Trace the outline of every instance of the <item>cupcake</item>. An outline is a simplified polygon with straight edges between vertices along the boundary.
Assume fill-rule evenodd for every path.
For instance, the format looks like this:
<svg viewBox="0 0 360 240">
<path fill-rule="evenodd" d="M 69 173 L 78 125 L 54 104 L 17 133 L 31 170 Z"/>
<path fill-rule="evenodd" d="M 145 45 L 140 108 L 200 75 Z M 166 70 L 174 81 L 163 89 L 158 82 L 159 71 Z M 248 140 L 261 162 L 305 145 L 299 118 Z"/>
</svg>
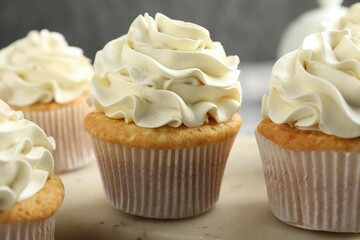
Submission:
<svg viewBox="0 0 360 240">
<path fill-rule="evenodd" d="M 55 148 L 55 143 L 53 137 L 47 137 L 43 130 L 38 126 L 32 122 L 24 119 L 22 113 L 11 110 L 7 104 L 0 100 L 0 138 L 7 141 L 0 141 L 0 239 L 25 239 L 29 240 L 50 239 L 54 239 L 55 219 L 54 215 L 62 203 L 64 195 L 64 187 L 59 177 L 53 174 L 54 162 L 52 152 Z"/>
<path fill-rule="evenodd" d="M 93 74 L 93 70 L 89 60 L 85 58 L 81 49 L 69 46 L 63 36 L 59 33 L 43 30 L 39 31 L 32 31 L 25 37 L 0 50 L 0 98 L 16 110 L 21 110 L 26 118 L 36 123 L 49 135 L 53 136 L 57 143 L 57 148 L 54 153 L 55 161 L 55 172 L 59 173 L 77 169 L 91 162 L 94 157 L 90 141 L 82 127 L 83 118 L 90 110 L 85 101 L 89 91 L 89 83 Z"/>
<path fill-rule="evenodd" d="M 306 229 L 336 232 L 360 232 L 360 173 L 360 37 L 352 37 L 349 29 L 341 31 L 327 31 L 310 35 L 305 38 L 300 48 L 280 58 L 274 65 L 270 82 L 270 93 L 263 98 L 262 109 L 263 121 L 257 126 L 256 137 L 262 161 L 269 202 L 273 214 L 283 222 Z"/>
<path fill-rule="evenodd" d="M 241 117 L 237 114 L 241 101 L 241 89 L 238 80 L 239 72 L 237 68 L 239 61 L 238 56 L 227 56 L 221 44 L 210 39 L 209 32 L 204 28 L 195 24 L 171 19 L 159 13 L 153 19 L 147 14 L 138 16 L 131 25 L 127 34 L 107 43 L 103 49 L 97 52 L 94 63 L 95 73 L 91 83 L 88 102 L 93 111 L 85 117 L 84 127 L 91 136 L 107 199 L 110 204 L 126 213 L 150 218 L 167 219 L 176 219 L 196 216 L 210 209 L 217 201 L 224 170 L 231 147 L 241 125 Z"/>
</svg>

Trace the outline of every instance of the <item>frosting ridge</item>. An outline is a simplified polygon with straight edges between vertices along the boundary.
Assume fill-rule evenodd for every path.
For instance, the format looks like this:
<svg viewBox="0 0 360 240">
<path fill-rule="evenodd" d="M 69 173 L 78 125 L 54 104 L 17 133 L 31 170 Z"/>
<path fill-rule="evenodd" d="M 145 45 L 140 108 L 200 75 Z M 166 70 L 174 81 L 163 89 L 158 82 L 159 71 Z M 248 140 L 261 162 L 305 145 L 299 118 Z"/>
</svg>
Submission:
<svg viewBox="0 0 360 240">
<path fill-rule="evenodd" d="M 321 31 L 326 30 L 332 30 L 330 29 L 337 30 L 341 30 L 350 29 L 352 34 L 356 36 L 356 33 L 360 31 L 360 3 L 353 3 L 348 9 L 345 15 L 340 17 L 333 21 L 328 22 L 324 22 L 323 24 L 319 26 L 319 30 Z"/>
</svg>

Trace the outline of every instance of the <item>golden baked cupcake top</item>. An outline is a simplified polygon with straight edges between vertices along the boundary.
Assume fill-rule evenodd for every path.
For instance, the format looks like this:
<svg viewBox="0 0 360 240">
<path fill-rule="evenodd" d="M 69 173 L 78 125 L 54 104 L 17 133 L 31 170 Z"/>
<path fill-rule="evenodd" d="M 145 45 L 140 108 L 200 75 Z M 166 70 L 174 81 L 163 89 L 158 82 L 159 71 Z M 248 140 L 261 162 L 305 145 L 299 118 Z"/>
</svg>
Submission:
<svg viewBox="0 0 360 240">
<path fill-rule="evenodd" d="M 240 129 L 242 121 L 240 115 L 236 114 L 228 121 L 224 123 L 217 123 L 214 119 L 210 119 L 208 124 L 190 128 L 183 125 L 176 128 L 169 126 L 164 126 L 160 128 L 145 128 L 137 126 L 135 123 L 127 123 L 122 119 L 112 119 L 108 117 L 103 113 L 91 113 L 86 116 L 84 124 L 85 129 L 93 136 L 102 140 L 113 143 L 128 146 L 140 148 L 165 149 L 174 148 L 184 148 L 212 144 L 221 142 L 236 135 Z"/>
<path fill-rule="evenodd" d="M 73 101 L 67 103 L 59 104 L 53 100 L 53 101 L 47 103 L 43 103 L 39 102 L 28 106 L 19 107 L 15 106 L 11 106 L 12 109 L 17 111 L 28 112 L 40 112 L 55 111 L 63 108 L 84 104 L 89 93 L 87 91 L 86 93 L 79 97 Z"/>
<path fill-rule="evenodd" d="M 95 75 L 91 83 L 91 94 L 87 101 L 95 112 L 104 112 L 106 116 L 115 119 L 123 119 L 128 123 L 133 122 L 140 127 L 149 128 L 155 128 L 168 125 L 174 127 L 184 125 L 188 127 L 196 127 L 209 122 L 210 117 L 220 123 L 227 122 L 239 109 L 241 102 L 241 89 L 238 79 L 240 71 L 238 70 L 239 58 L 235 56 L 227 56 L 221 44 L 211 40 L 209 32 L 204 28 L 195 24 L 171 19 L 159 13 L 153 18 L 147 14 L 138 16 L 130 26 L 128 33 L 106 44 L 104 48 L 96 54 L 94 63 Z"/>
<path fill-rule="evenodd" d="M 273 122 L 268 118 L 264 118 L 257 127 L 257 131 L 262 135 L 267 138 L 284 148 L 296 151 L 310 151 L 314 150 L 321 151 L 353 152 L 360 152 L 360 138 L 354 138 L 348 139 L 344 138 L 340 138 L 333 135 L 329 135 L 315 130 L 306 130 L 306 131 L 298 129 L 288 124 L 277 124 Z"/>
<path fill-rule="evenodd" d="M 273 68 L 269 87 L 270 91 L 268 95 L 264 96 L 262 106 L 262 115 L 277 124 L 288 124 L 295 128 L 302 130 L 314 130 L 341 138 L 360 138 L 360 35 L 352 36 L 350 30 L 341 31 L 326 31 L 307 36 L 298 50 L 289 53 L 277 61 Z"/>
<path fill-rule="evenodd" d="M 16 203 L 9 209 L 4 210 L 0 211 L 0 224 L 8 224 L 31 221 L 39 221 L 50 217 L 54 215 L 57 211 L 61 205 L 63 201 L 65 193 L 63 184 L 61 180 L 57 175 L 53 174 L 47 180 L 44 185 L 39 192 L 35 195 L 25 200 Z"/>
<path fill-rule="evenodd" d="M 61 104 L 72 102 L 89 91 L 89 83 L 93 74 L 93 69 L 89 60 L 83 55 L 83 51 L 77 47 L 69 46 L 64 37 L 59 33 L 45 30 L 39 31 L 30 31 L 26 37 L 18 40 L 6 47 L 0 50 L 0 98 L 12 106 L 23 107 L 38 103 L 47 103 L 54 102 Z"/>
</svg>

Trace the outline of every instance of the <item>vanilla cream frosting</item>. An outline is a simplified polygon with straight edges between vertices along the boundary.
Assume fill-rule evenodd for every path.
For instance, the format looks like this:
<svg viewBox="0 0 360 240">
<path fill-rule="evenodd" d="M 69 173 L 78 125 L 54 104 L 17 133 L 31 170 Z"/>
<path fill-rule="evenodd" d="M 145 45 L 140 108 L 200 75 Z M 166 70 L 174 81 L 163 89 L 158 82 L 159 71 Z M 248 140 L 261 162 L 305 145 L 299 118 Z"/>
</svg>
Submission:
<svg viewBox="0 0 360 240">
<path fill-rule="evenodd" d="M 343 138 L 353 138 L 360 137 L 360 35 L 352 37 L 349 29 L 342 31 L 327 31 L 307 36 L 299 49 L 288 54 L 278 60 L 273 67 L 269 95 L 263 97 L 262 111 L 263 117 L 268 117 L 274 122 L 278 124 L 287 123 L 291 124 L 300 129 L 307 130 L 317 130 L 332 135 Z"/>
<path fill-rule="evenodd" d="M 26 37 L 16 41 L 8 46 L 0 50 L 0 98 L 10 105 L 19 107 L 28 106 L 37 103 L 48 103 L 52 101 L 62 104 L 70 102 L 78 98 L 84 94 L 89 90 L 89 83 L 93 75 L 93 69 L 89 60 L 83 55 L 83 51 L 79 48 L 68 45 L 62 34 L 45 30 L 39 31 L 30 31 Z"/>
<path fill-rule="evenodd" d="M 43 130 L 35 124 L 23 118 L 22 112 L 18 112 L 11 110 L 7 104 L 0 100 L 0 210 L 5 210 L 12 207 L 15 203 L 26 199 L 36 194 L 44 185 L 49 175 L 53 174 L 54 162 L 52 152 L 55 148 L 55 143 L 53 137 L 47 137 Z"/>
<path fill-rule="evenodd" d="M 336 20 L 330 21 L 326 21 L 319 25 L 319 31 L 330 30 L 341 30 L 350 29 L 353 36 L 355 36 L 360 30 L 360 3 L 355 3 L 350 6 L 345 15 L 335 19 Z"/>
<path fill-rule="evenodd" d="M 166 125 L 176 127 L 183 124 L 189 127 L 195 127 L 207 122 L 210 116 L 218 122 L 226 122 L 238 111 L 241 103 L 241 89 L 238 79 L 240 72 L 237 68 L 240 60 L 237 56 L 227 56 L 221 44 L 210 39 L 209 32 L 204 28 L 195 24 L 171 19 L 159 13 L 153 19 L 147 14 L 138 16 L 131 25 L 127 34 L 107 43 L 103 49 L 96 54 L 94 65 L 95 74 L 90 87 L 91 94 L 88 99 L 88 103 L 94 111 L 104 112 L 108 117 L 116 119 L 123 119 L 127 122 L 133 122 L 141 127 L 154 128 Z"/>
</svg>

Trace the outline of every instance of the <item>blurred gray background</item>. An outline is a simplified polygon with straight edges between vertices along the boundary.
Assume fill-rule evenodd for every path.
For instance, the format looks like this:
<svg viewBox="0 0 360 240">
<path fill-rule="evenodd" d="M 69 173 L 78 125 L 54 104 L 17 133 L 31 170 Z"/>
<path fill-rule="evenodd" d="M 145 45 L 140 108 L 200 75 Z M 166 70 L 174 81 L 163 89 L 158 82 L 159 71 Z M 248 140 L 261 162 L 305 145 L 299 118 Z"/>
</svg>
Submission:
<svg viewBox="0 0 360 240">
<path fill-rule="evenodd" d="M 130 24 L 138 15 L 147 12 L 153 17 L 158 11 L 172 18 L 196 23 L 203 26 L 209 30 L 212 39 L 222 43 L 228 55 L 239 55 L 241 62 L 239 66 L 241 72 L 239 79 L 242 87 L 243 97 L 240 113 L 243 118 L 243 126 L 239 134 L 246 135 L 252 135 L 256 126 L 261 119 L 261 98 L 267 91 L 268 82 L 271 76 L 271 69 L 276 59 L 278 45 L 283 32 L 290 22 L 297 18 L 305 12 L 318 8 L 318 2 L 314 0 L 154 0 L 150 1 L 130 0 L 25 0 L 21 1 L 7 0 L 0 0 L 0 48 L 7 46 L 12 42 L 25 36 L 31 29 L 40 30 L 44 28 L 62 33 L 70 45 L 81 47 L 84 51 L 85 55 L 93 61 L 96 51 L 100 50 L 109 41 L 127 33 Z M 356 0 L 343 0 L 343 6 L 350 6 Z M 318 0 L 322 1 L 342 1 L 340 0 Z"/>
<path fill-rule="evenodd" d="M 153 16 L 157 12 L 161 12 L 172 18 L 196 23 L 202 25 L 210 31 L 212 39 L 222 42 L 228 55 L 238 54 L 242 62 L 248 62 L 274 60 L 276 53 L 276 48 L 282 33 L 287 24 L 305 11 L 318 7 L 317 0 L 154 0 L 150 1 L 130 0 L 28 0 L 21 1 L 6 0 L 0 0 L 0 49 L 17 39 L 25 36 L 30 30 L 35 29 L 39 30 L 44 28 L 64 34 L 68 42 L 72 45 L 82 47 L 89 58 L 93 59 L 96 51 L 102 48 L 108 41 L 126 33 L 130 24 L 137 15 L 147 12 Z M 349 6 L 355 0 L 345 0 L 342 5 Z"/>
</svg>

